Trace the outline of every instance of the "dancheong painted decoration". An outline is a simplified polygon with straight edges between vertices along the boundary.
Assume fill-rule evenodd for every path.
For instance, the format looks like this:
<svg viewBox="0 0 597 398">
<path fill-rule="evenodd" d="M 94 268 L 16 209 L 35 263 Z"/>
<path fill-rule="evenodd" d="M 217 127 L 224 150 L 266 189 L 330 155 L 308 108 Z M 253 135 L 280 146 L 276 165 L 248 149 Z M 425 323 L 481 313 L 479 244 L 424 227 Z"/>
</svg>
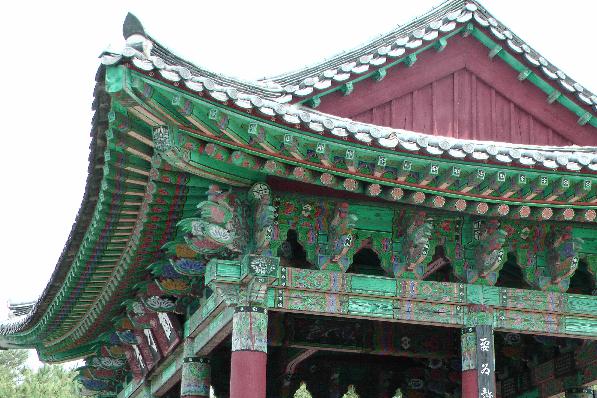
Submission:
<svg viewBox="0 0 597 398">
<path fill-rule="evenodd" d="M 50 362 L 84 358 L 78 379 L 85 394 L 106 398 L 215 396 L 219 398 L 362 397 L 594 397 L 597 367 L 597 97 L 545 59 L 475 1 L 452 0 L 369 43 L 299 71 L 257 81 L 241 81 L 202 69 L 174 55 L 147 33 L 139 21 L 129 13 L 124 23 L 125 48 L 120 52 L 104 52 L 96 79 L 90 165 L 85 197 L 73 229 L 46 290 L 37 302 L 14 307 L 15 316 L 0 325 L 0 347 L 37 349 L 41 359 Z"/>
</svg>

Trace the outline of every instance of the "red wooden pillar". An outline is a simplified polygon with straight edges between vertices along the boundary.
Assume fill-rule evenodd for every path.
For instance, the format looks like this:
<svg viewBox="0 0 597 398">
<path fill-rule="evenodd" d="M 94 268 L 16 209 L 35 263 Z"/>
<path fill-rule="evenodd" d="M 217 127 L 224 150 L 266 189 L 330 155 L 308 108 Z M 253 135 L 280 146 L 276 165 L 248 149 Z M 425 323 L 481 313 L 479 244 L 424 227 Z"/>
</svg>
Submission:
<svg viewBox="0 0 597 398">
<path fill-rule="evenodd" d="M 462 328 L 461 345 L 462 373 L 462 398 L 477 398 L 478 396 L 477 368 L 476 354 L 476 347 L 475 343 L 476 335 L 474 328 Z"/>
<path fill-rule="evenodd" d="M 493 334 L 493 330 L 491 325 L 477 325 L 479 326 L 464 328 L 462 331 L 462 337 L 461 341 L 462 347 L 462 398 L 491 398 L 496 397 L 495 368 L 495 360 Z"/>
<path fill-rule="evenodd" d="M 231 364 L 230 389 L 230 398 L 266 398 L 267 333 L 268 318 L 266 309 L 258 306 L 240 306 L 235 308 L 233 319 Z"/>
</svg>

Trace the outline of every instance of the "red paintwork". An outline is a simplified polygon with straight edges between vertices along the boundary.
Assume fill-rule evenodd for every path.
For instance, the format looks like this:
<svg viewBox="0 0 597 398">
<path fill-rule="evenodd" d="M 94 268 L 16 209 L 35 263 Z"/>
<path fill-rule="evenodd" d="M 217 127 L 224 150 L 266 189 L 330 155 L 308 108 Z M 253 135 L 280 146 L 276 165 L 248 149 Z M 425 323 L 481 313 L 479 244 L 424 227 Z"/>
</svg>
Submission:
<svg viewBox="0 0 597 398">
<path fill-rule="evenodd" d="M 231 355 L 230 397 L 231 398 L 265 398 L 266 394 L 266 372 L 267 354 L 263 352 L 253 351 L 233 351 Z"/>
<path fill-rule="evenodd" d="M 123 345 L 123 349 L 128 363 L 132 373 L 135 380 L 141 380 L 147 373 L 147 369 L 143 365 L 139 363 L 136 357 L 132 347 L 129 345 Z"/>
<path fill-rule="evenodd" d="M 410 68 L 402 64 L 388 69 L 386 77 L 380 82 L 368 79 L 355 84 L 353 93 L 344 97 L 339 91 L 323 97 L 317 110 L 370 123 L 432 134 L 469 139 L 486 140 L 539 145 L 597 145 L 597 130 L 589 125 L 581 126 L 577 124 L 578 117 L 560 104 L 549 104 L 545 93 L 528 81 L 519 82 L 517 72 L 497 57 L 491 60 L 488 55 L 489 50 L 474 38 L 457 36 L 448 40 L 447 48 L 438 53 L 433 48 L 419 54 L 417 62 Z"/>
<path fill-rule="evenodd" d="M 157 313 L 147 312 L 151 315 L 150 324 L 157 344 L 161 352 L 164 357 L 168 356 L 178 345 L 181 341 L 180 336 L 183 334 L 182 329 L 178 320 L 174 315 L 167 313 L 165 315 L 169 320 L 173 328 L 172 333 L 169 339 L 159 320 Z"/>
<path fill-rule="evenodd" d="M 462 398 L 478 398 L 477 369 L 471 369 L 473 370 L 462 371 Z"/>
<path fill-rule="evenodd" d="M 364 194 L 360 194 L 352 192 L 344 191 L 323 186 L 272 176 L 267 176 L 267 184 L 271 187 L 273 191 L 282 192 L 290 192 L 302 194 L 307 194 L 323 197 L 345 199 L 350 199 L 364 201 L 385 203 L 387 201 L 381 198 L 376 198 L 370 197 Z"/>
</svg>

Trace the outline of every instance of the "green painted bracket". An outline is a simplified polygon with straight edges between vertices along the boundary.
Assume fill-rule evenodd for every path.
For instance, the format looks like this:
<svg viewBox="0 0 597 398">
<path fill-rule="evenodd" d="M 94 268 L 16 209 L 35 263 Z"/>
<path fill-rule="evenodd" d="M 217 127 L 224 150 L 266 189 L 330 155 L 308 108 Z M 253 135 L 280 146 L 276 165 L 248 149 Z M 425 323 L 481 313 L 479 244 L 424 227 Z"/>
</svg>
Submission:
<svg viewBox="0 0 597 398">
<path fill-rule="evenodd" d="M 569 98 L 563 95 L 535 73 L 528 73 L 529 69 L 512 55 L 505 51 L 497 51 L 494 55 L 500 58 L 516 71 L 520 73 L 519 80 L 528 80 L 548 95 L 548 102 L 552 102 L 556 101 L 575 114 L 579 117 L 579 124 L 584 124 L 588 123 L 597 128 L 597 118 Z M 472 33 L 473 36 L 493 52 L 500 46 L 477 28 Z"/>
<path fill-rule="evenodd" d="M 110 66 L 106 68 L 106 72 L 105 81 L 106 91 L 111 94 L 120 92 L 124 88 L 125 74 L 125 66 Z"/>
</svg>

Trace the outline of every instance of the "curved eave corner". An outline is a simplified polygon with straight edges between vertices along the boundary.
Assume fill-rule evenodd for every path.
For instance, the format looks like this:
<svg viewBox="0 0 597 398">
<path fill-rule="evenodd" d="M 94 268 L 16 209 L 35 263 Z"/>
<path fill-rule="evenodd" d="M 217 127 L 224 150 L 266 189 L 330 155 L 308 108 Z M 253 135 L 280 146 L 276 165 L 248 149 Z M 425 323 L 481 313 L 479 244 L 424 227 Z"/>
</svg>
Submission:
<svg viewBox="0 0 597 398">
<path fill-rule="evenodd" d="M 104 89 L 104 76 L 105 68 L 101 65 L 96 75 L 96 82 L 92 107 L 94 114 L 92 123 L 88 175 L 82 202 L 65 245 L 47 285 L 37 301 L 31 307 L 27 313 L 0 323 L 0 347 L 35 347 L 35 339 L 21 340 L 20 336 L 28 332 L 38 324 L 47 311 L 49 306 L 54 302 L 68 275 L 71 270 L 71 266 L 89 229 L 98 200 L 103 175 L 104 155 L 106 144 L 104 133 L 108 125 L 108 113 L 110 106 L 110 99 Z"/>
<path fill-rule="evenodd" d="M 101 61 L 106 65 L 124 65 L 173 86 L 175 90 L 188 92 L 214 102 L 252 113 L 261 117 L 301 128 L 310 133 L 329 135 L 342 140 L 351 139 L 360 144 L 426 155 L 510 165 L 518 167 L 593 173 L 597 170 L 597 149 L 584 147 L 544 147 L 457 139 L 372 125 L 318 112 L 300 103 L 292 104 L 276 89 L 265 87 L 260 82 L 246 83 L 199 68 L 171 53 L 146 33 L 138 19 L 129 14 L 125 20 L 124 31 L 126 46 L 121 53 L 104 54 Z M 321 84 L 327 73 L 321 71 L 322 67 L 338 64 L 336 72 L 347 78 L 341 81 L 359 80 L 378 69 L 393 65 L 391 48 L 398 46 L 403 50 L 394 52 L 397 60 L 406 62 L 410 51 L 417 51 L 440 43 L 444 34 L 489 35 L 509 41 L 497 55 L 511 51 L 527 63 L 537 62 L 542 69 L 553 66 L 508 30 L 476 2 L 448 1 L 437 9 L 386 35 L 381 39 L 304 71 L 303 89 L 292 90 L 286 94 L 297 96 L 297 92 L 305 91 L 304 98 L 311 96 Z M 578 94 L 576 106 L 590 107 L 595 96 L 558 70 L 552 73 L 572 92 Z M 597 119 L 589 112 L 576 110 L 580 123 L 597 123 Z M 363 56 L 363 51 L 378 47 L 379 62 L 374 62 L 372 56 Z M 352 60 L 348 69 L 346 62 L 356 56 L 360 62 Z M 326 78 L 328 86 L 333 83 L 331 75 Z M 570 106 L 571 101 L 561 100 Z M 554 90 L 548 85 L 547 92 Z M 310 76 L 317 71 L 320 75 Z"/>
<path fill-rule="evenodd" d="M 265 79 L 260 83 L 276 87 L 281 94 L 281 98 L 311 105 L 317 104 L 321 97 L 335 91 L 345 89 L 347 84 L 355 83 L 367 78 L 382 80 L 388 68 L 403 63 L 409 64 L 416 61 L 416 54 L 431 48 L 440 51 L 446 46 L 449 39 L 456 34 L 473 37 L 489 48 L 489 56 L 500 58 L 520 74 L 519 80 L 529 80 L 550 96 L 550 101 L 557 101 L 577 115 L 581 124 L 589 123 L 596 127 L 597 96 L 547 60 L 513 32 L 505 25 L 492 16 L 477 0 L 451 0 L 430 11 L 362 46 L 344 52 L 339 55 L 300 70 Z"/>
<path fill-rule="evenodd" d="M 290 106 L 279 116 L 266 100 L 248 108 L 223 95 L 195 92 L 180 84 L 136 68 L 124 57 L 120 62 L 112 63 L 107 74 L 114 74 L 113 80 L 128 89 L 128 95 L 136 99 L 128 109 L 151 123 L 158 152 L 173 165 L 190 173 L 232 185 L 245 186 L 259 175 L 276 176 L 397 201 L 447 210 L 453 206 L 459 211 L 463 210 L 467 200 L 471 200 L 471 214 L 492 215 L 495 206 L 498 215 L 506 217 L 510 205 L 514 218 L 519 210 L 522 218 L 546 220 L 550 218 L 591 222 L 595 219 L 595 190 L 597 183 L 593 172 L 595 147 L 534 147 L 459 140 L 446 141 L 441 137 L 425 138 L 417 133 L 384 128 L 353 122 L 357 129 L 331 127 L 330 123 L 346 123 L 346 119 L 331 118 L 321 122 L 310 117 L 323 117 L 315 112 Z M 401 134 L 400 148 L 387 148 L 380 144 L 384 139 L 383 134 Z M 528 160 L 544 162 L 546 167 L 528 165 Z M 363 142 L 367 133 L 380 138 Z M 575 165 L 584 169 L 580 172 L 569 169 Z M 343 136 L 337 134 L 341 129 Z"/>
</svg>

